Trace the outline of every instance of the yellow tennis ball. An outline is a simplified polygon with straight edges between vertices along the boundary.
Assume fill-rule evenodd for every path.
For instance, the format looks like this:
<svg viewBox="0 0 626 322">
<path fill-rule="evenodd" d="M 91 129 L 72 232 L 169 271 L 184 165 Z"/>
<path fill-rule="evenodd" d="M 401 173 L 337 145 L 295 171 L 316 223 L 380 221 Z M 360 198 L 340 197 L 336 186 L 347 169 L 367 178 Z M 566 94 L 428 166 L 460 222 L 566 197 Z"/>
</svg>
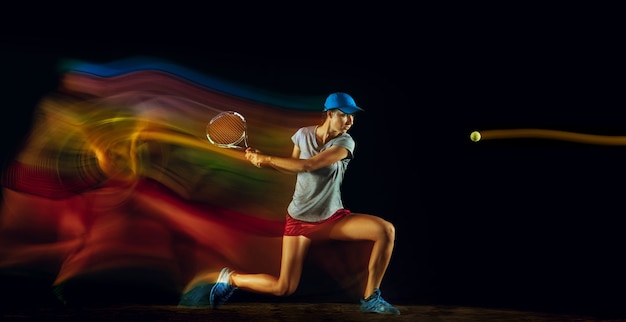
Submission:
<svg viewBox="0 0 626 322">
<path fill-rule="evenodd" d="M 477 142 L 481 139 L 481 135 L 480 132 L 476 131 L 474 131 L 470 134 L 470 138 L 473 142 Z"/>
</svg>

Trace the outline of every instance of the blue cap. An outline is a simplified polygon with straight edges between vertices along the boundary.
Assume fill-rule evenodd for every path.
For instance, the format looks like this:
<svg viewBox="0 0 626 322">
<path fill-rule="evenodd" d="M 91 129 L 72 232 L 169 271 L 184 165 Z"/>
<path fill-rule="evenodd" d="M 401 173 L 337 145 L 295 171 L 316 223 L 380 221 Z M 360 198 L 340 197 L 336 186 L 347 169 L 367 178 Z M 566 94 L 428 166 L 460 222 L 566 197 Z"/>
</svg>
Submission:
<svg viewBox="0 0 626 322">
<path fill-rule="evenodd" d="M 349 95 L 345 93 L 341 92 L 337 92 L 329 95 L 326 100 L 324 106 L 324 112 L 333 109 L 338 109 L 347 114 L 352 114 L 358 111 L 363 111 L 363 109 L 357 106 L 353 98 Z"/>
</svg>

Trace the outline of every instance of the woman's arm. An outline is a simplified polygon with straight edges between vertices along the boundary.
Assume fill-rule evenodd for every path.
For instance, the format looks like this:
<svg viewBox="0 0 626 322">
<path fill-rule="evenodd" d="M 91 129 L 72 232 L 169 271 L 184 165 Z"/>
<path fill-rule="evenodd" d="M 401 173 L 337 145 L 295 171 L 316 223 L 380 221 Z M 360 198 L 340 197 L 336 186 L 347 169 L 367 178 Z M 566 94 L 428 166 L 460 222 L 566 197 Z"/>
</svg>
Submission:
<svg viewBox="0 0 626 322">
<path fill-rule="evenodd" d="M 300 151 L 298 147 L 294 146 L 291 157 L 280 157 L 265 155 L 253 149 L 246 150 L 246 158 L 253 164 L 258 167 L 269 166 L 281 171 L 290 173 L 307 172 L 313 171 L 330 165 L 347 157 L 349 152 L 346 148 L 338 146 L 333 146 L 318 154 L 308 159 L 299 159 Z"/>
</svg>

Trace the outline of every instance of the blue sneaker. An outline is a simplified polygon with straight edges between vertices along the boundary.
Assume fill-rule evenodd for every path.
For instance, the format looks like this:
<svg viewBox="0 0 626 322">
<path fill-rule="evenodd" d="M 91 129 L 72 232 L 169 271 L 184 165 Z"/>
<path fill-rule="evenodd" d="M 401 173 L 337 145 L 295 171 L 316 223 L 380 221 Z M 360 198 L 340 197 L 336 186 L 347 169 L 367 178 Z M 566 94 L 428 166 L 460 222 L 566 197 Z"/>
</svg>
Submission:
<svg viewBox="0 0 626 322">
<path fill-rule="evenodd" d="M 182 295 L 178 305 L 180 307 L 205 307 L 209 305 L 209 293 L 213 284 L 206 283 L 202 283 L 195 286 L 190 290 Z"/>
<path fill-rule="evenodd" d="M 210 292 L 209 301 L 212 308 L 216 308 L 226 302 L 234 292 L 237 288 L 230 283 L 230 277 L 232 273 L 228 268 L 223 268 L 220 273 L 217 280 L 216 284 L 212 288 Z"/>
<path fill-rule="evenodd" d="M 361 299 L 361 312 L 367 312 L 383 314 L 400 314 L 399 310 L 391 305 L 382 298 L 380 290 L 376 288 L 374 293 L 366 299 Z"/>
</svg>

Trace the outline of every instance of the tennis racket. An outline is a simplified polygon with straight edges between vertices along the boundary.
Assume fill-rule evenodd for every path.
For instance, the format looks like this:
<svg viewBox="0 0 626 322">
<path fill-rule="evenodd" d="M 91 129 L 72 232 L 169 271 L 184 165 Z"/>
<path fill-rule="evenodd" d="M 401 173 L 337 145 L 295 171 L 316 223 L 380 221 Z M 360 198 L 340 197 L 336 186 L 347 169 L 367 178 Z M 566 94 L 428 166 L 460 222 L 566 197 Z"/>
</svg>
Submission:
<svg viewBox="0 0 626 322">
<path fill-rule="evenodd" d="M 224 148 L 244 149 L 248 148 L 246 120 L 240 113 L 233 111 L 224 111 L 212 118 L 206 127 L 206 135 L 209 142 L 219 147 Z M 243 141 L 243 147 L 241 145 Z"/>
</svg>

